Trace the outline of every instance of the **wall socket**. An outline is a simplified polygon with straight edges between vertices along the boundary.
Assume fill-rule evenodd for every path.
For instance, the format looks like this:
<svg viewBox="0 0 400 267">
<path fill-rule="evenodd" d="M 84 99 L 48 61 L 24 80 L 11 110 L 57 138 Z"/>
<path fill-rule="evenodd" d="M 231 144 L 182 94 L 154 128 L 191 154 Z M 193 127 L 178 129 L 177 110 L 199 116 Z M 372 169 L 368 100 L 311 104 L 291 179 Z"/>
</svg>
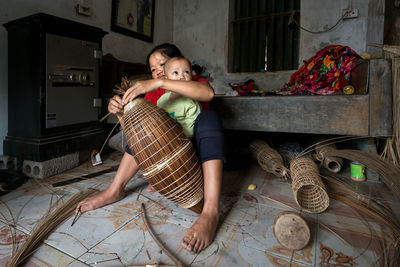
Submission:
<svg viewBox="0 0 400 267">
<path fill-rule="evenodd" d="M 358 17 L 358 9 L 346 9 L 344 10 L 343 11 L 343 15 L 346 15 L 342 18 L 345 19 L 354 18 Z"/>
</svg>

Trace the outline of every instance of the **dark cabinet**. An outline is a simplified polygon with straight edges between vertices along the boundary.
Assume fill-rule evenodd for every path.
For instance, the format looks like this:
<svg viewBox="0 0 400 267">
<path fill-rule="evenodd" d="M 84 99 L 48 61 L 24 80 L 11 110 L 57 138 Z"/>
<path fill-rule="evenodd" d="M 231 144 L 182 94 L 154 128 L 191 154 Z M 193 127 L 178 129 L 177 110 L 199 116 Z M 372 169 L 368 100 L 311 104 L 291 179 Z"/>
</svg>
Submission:
<svg viewBox="0 0 400 267">
<path fill-rule="evenodd" d="M 41 162 L 72 153 L 99 147 L 104 141 L 104 131 L 98 121 L 99 117 L 99 109 L 96 105 L 101 102 L 99 98 L 99 67 L 102 55 L 101 50 L 102 38 L 107 33 L 98 28 L 45 14 L 41 13 L 8 22 L 4 25 L 8 32 L 8 132 L 4 142 L 4 154 L 29 160 Z"/>
</svg>

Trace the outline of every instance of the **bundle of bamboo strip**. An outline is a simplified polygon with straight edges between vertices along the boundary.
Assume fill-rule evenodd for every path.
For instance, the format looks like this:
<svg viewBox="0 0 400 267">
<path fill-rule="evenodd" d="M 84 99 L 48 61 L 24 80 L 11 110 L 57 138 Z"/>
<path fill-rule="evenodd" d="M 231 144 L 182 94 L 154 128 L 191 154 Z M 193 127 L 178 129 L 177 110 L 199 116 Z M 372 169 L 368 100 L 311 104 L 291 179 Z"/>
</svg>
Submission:
<svg viewBox="0 0 400 267">
<path fill-rule="evenodd" d="M 285 166 L 282 158 L 280 154 L 276 150 L 271 148 L 265 141 L 261 140 L 254 140 L 250 145 L 250 149 L 254 158 L 258 161 L 259 165 L 267 172 L 271 173 L 283 180 L 287 181 L 289 177 L 289 171 Z"/>
<path fill-rule="evenodd" d="M 145 74 L 141 74 L 132 76 L 128 79 L 127 77 L 123 77 L 121 80 L 121 84 L 119 85 L 115 85 L 116 88 L 113 90 L 115 94 L 121 95 L 123 96 L 128 89 L 133 86 L 136 82 L 146 80 L 148 80 L 152 78 L 151 75 Z"/>
<path fill-rule="evenodd" d="M 400 240 L 400 228 L 399 223 L 392 210 L 388 207 L 383 205 L 374 199 L 370 197 L 360 193 L 354 190 L 350 185 L 343 181 L 345 180 L 331 174 L 321 175 L 322 180 L 323 179 L 329 190 L 329 194 L 331 197 L 346 203 L 360 210 L 365 213 L 370 215 L 388 227 L 394 234 L 394 240 Z"/>
<path fill-rule="evenodd" d="M 74 212 L 78 203 L 86 198 L 92 196 L 99 191 L 93 190 L 88 190 L 88 191 L 79 193 L 70 198 L 69 200 L 61 204 L 60 205 L 61 199 L 56 202 L 51 209 L 53 211 L 44 217 L 42 221 L 37 225 L 31 234 L 20 248 L 17 249 L 16 253 L 12 256 L 7 265 L 9 267 L 14 267 L 21 266 L 24 260 L 31 256 L 32 253 L 34 253 L 44 239 L 48 237 L 49 234 L 71 216 Z"/>
<path fill-rule="evenodd" d="M 319 175 L 318 167 L 313 160 L 309 157 L 300 157 L 293 159 L 290 163 L 290 173 L 292 180 L 292 190 L 296 201 L 299 206 L 304 210 L 311 213 L 320 213 L 324 211 L 328 208 L 329 204 L 329 198 L 325 187 Z"/>
<path fill-rule="evenodd" d="M 371 154 L 358 150 L 330 150 L 325 153 L 326 156 L 334 156 L 343 158 L 363 164 L 367 168 L 368 168 L 378 174 L 382 180 L 397 198 L 400 199 L 400 168 L 391 163 L 387 161 L 382 160 L 379 156 Z"/>
<path fill-rule="evenodd" d="M 331 172 L 336 173 L 337 173 L 341 170 L 343 163 L 343 159 L 339 157 L 328 156 L 328 157 L 325 155 L 327 151 L 333 150 L 337 150 L 335 145 L 331 143 L 332 144 L 317 144 L 316 146 L 316 150 L 315 159 L 321 162 L 322 166 Z"/>
<path fill-rule="evenodd" d="M 385 58 L 392 58 L 392 96 L 393 100 L 392 104 L 393 108 L 393 133 L 392 137 L 388 138 L 384 149 L 382 153 L 382 157 L 392 162 L 396 165 L 400 165 L 400 46 L 389 46 L 385 45 L 383 48 Z"/>
</svg>

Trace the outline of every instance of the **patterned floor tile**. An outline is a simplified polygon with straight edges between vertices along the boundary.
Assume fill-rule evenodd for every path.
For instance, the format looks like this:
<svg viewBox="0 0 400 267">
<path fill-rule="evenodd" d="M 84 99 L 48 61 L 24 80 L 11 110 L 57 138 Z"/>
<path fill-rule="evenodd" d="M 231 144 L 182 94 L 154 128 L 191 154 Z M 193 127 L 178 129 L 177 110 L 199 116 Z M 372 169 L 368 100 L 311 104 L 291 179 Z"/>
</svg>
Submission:
<svg viewBox="0 0 400 267">
<path fill-rule="evenodd" d="M 221 228 L 233 228 L 234 230 L 230 231 L 231 237 L 221 241 L 225 243 L 231 240 L 230 244 L 239 248 L 240 247 L 243 251 L 250 250 L 262 252 L 264 259 L 270 258 L 271 255 L 282 259 L 290 260 L 291 252 L 283 247 L 277 242 L 273 233 L 273 224 L 276 217 L 282 212 L 288 210 L 274 208 L 254 202 L 249 202 L 246 200 L 239 200 L 236 204 L 225 220 Z M 315 248 L 313 240 L 314 240 L 316 234 L 315 229 L 316 225 L 314 220 L 308 220 L 305 218 L 309 226 L 311 234 L 311 240 L 306 248 L 295 253 L 293 258 L 293 262 L 297 262 L 306 265 L 313 265 L 314 263 Z M 247 261 L 255 260 L 244 255 L 240 256 Z M 217 238 L 219 239 L 224 235 L 218 235 Z M 259 263 L 253 263 L 257 265 Z"/>
<path fill-rule="evenodd" d="M 345 267 L 356 266 L 375 266 L 374 262 L 379 252 L 379 241 L 373 238 L 368 237 L 359 233 L 348 231 L 347 230 L 331 229 L 327 230 L 320 226 L 318 230 L 317 241 L 317 248 L 316 261 L 319 266 L 341 266 Z M 335 234 L 331 231 L 335 231 Z"/>
<path fill-rule="evenodd" d="M 79 258 L 79 260 L 90 265 L 118 261 L 124 265 L 143 265 L 151 263 L 175 264 L 162 250 L 154 241 L 144 225 L 142 217 L 138 216 L 125 225 Z M 186 264 L 188 264 L 194 256 L 186 252 L 183 252 L 180 246 L 180 241 L 183 236 L 182 227 L 177 225 L 149 217 L 148 220 L 153 232 L 168 250 Z M 147 207 L 145 213 L 152 213 L 155 206 Z"/>
<path fill-rule="evenodd" d="M 126 202 L 122 201 L 111 205 L 109 205 L 99 209 L 82 214 L 73 226 L 71 226 L 72 218 L 67 221 L 58 228 L 55 232 L 51 234 L 45 242 L 54 247 L 75 258 L 79 258 L 78 257 L 92 248 L 119 229 L 123 227 L 132 219 L 138 216 L 138 212 L 134 210 L 121 207 Z"/>
<path fill-rule="evenodd" d="M 390 241 L 390 231 L 367 215 L 357 212 L 345 205 L 333 200 L 326 211 L 318 215 L 305 213 L 301 214 L 310 227 L 311 239 L 307 247 L 294 253 L 284 248 L 277 242 L 273 233 L 273 221 L 283 211 L 298 211 L 299 207 L 294 199 L 290 184 L 280 180 L 264 171 L 257 165 L 234 171 L 224 171 L 221 198 L 221 216 L 215 239 L 209 247 L 198 254 L 191 254 L 181 247 L 181 241 L 186 231 L 196 222 L 198 215 L 190 210 L 179 207 L 156 192 L 150 193 L 146 191 L 148 184 L 139 173 L 128 183 L 125 198 L 115 203 L 82 215 L 71 228 L 72 217 L 56 229 L 29 261 L 27 266 L 119 266 L 142 265 L 151 263 L 174 264 L 153 240 L 144 226 L 141 214 L 141 203 L 145 205 L 147 217 L 154 233 L 169 251 L 186 265 L 193 266 L 331 266 L 370 266 L 382 253 L 379 235 Z M 102 157 L 103 164 L 93 167 L 90 162 L 81 165 L 74 169 L 58 175 L 37 181 L 30 179 L 23 186 L 1 197 L 0 210 L 0 265 L 4 265 L 11 253 L 13 241 L 10 233 L 15 232 L 16 240 L 20 242 L 25 240 L 39 220 L 45 215 L 50 204 L 60 197 L 69 197 L 78 192 L 93 187 L 103 190 L 107 188 L 114 177 L 115 172 L 106 173 L 86 180 L 59 187 L 51 187 L 53 183 L 67 180 L 110 168 L 119 164 L 122 153 L 113 153 Z M 390 206 L 395 214 L 400 214 L 400 203 L 393 198 L 383 184 L 377 183 L 372 187 L 366 184 L 353 184 L 362 193 Z M 250 184 L 256 185 L 256 190 L 247 190 Z M 15 228 L 8 227 L 8 223 L 15 224 Z"/>
<path fill-rule="evenodd" d="M 0 266 L 6 266 L 7 263 L 11 258 L 13 251 L 15 251 L 22 246 L 29 235 L 19 230 L 8 226 L 0 222 Z M 75 260 L 73 258 L 52 247 L 45 244 L 43 244 L 25 261 L 24 266 L 66 266 Z"/>
<path fill-rule="evenodd" d="M 59 191 L 55 194 L 49 194 L 49 192 L 43 192 L 39 190 L 31 190 L 16 198 L 13 198 L 8 201 L 4 201 L 0 207 L 0 213 L 4 216 L 1 216 L 0 220 L 5 220 L 10 223 L 15 224 L 17 228 L 25 232 L 26 233 L 30 233 L 37 224 L 47 213 L 49 209 L 56 201 L 64 196 L 69 197 L 74 194 L 70 191 Z"/>
<path fill-rule="evenodd" d="M 358 233 L 365 235 L 370 235 L 372 231 L 381 233 L 387 236 L 391 236 L 392 234 L 389 228 L 383 226 L 380 222 L 370 216 L 347 205 L 341 202 L 331 199 L 329 208 L 325 212 L 318 215 L 319 224 L 323 224 L 327 227 L 334 229 L 345 229 L 348 231 Z"/>
<path fill-rule="evenodd" d="M 57 266 L 66 266 L 75 260 L 73 258 L 54 248 L 45 244 L 44 244 L 39 247 L 39 248 L 26 262 L 26 267 L 33 267 L 46 266 L 50 267 Z"/>
</svg>

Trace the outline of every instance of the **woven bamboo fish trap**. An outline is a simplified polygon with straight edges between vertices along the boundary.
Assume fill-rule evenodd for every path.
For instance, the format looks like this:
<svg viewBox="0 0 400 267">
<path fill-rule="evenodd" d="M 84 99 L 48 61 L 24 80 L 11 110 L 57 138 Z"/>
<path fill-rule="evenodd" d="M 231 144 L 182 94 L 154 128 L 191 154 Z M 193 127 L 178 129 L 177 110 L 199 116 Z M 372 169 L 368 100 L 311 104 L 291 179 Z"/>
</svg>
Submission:
<svg viewBox="0 0 400 267">
<path fill-rule="evenodd" d="M 315 151 L 316 149 L 315 159 L 321 162 L 322 166 L 326 169 L 333 173 L 337 173 L 341 170 L 343 163 L 343 158 L 332 156 L 326 156 L 326 154 L 330 152 L 328 151 L 332 151 L 336 150 L 336 146 L 333 144 L 320 144 L 318 145 L 317 145 Z"/>
<path fill-rule="evenodd" d="M 328 208 L 329 204 L 329 197 L 326 190 L 325 186 L 319 176 L 319 172 L 318 167 L 314 161 L 309 157 L 300 157 L 292 160 L 290 164 L 290 170 L 292 181 L 292 190 L 296 201 L 299 206 L 304 210 L 311 213 L 320 213 L 324 211 Z"/>
<path fill-rule="evenodd" d="M 273 174 L 281 179 L 286 180 L 289 178 L 289 171 L 285 166 L 282 158 L 279 152 L 269 146 L 265 141 L 256 139 L 250 145 L 250 149 L 253 156 L 258 162 L 262 169 L 269 173 Z"/>
<path fill-rule="evenodd" d="M 137 98 L 126 105 L 124 109 L 123 122 L 128 145 L 140 168 L 146 180 L 162 195 L 181 207 L 190 209 L 197 213 L 201 213 L 203 202 L 203 182 L 202 171 L 195 151 L 190 140 L 184 134 L 181 126 L 174 121 L 166 112 L 147 101 L 141 98 Z"/>
</svg>

